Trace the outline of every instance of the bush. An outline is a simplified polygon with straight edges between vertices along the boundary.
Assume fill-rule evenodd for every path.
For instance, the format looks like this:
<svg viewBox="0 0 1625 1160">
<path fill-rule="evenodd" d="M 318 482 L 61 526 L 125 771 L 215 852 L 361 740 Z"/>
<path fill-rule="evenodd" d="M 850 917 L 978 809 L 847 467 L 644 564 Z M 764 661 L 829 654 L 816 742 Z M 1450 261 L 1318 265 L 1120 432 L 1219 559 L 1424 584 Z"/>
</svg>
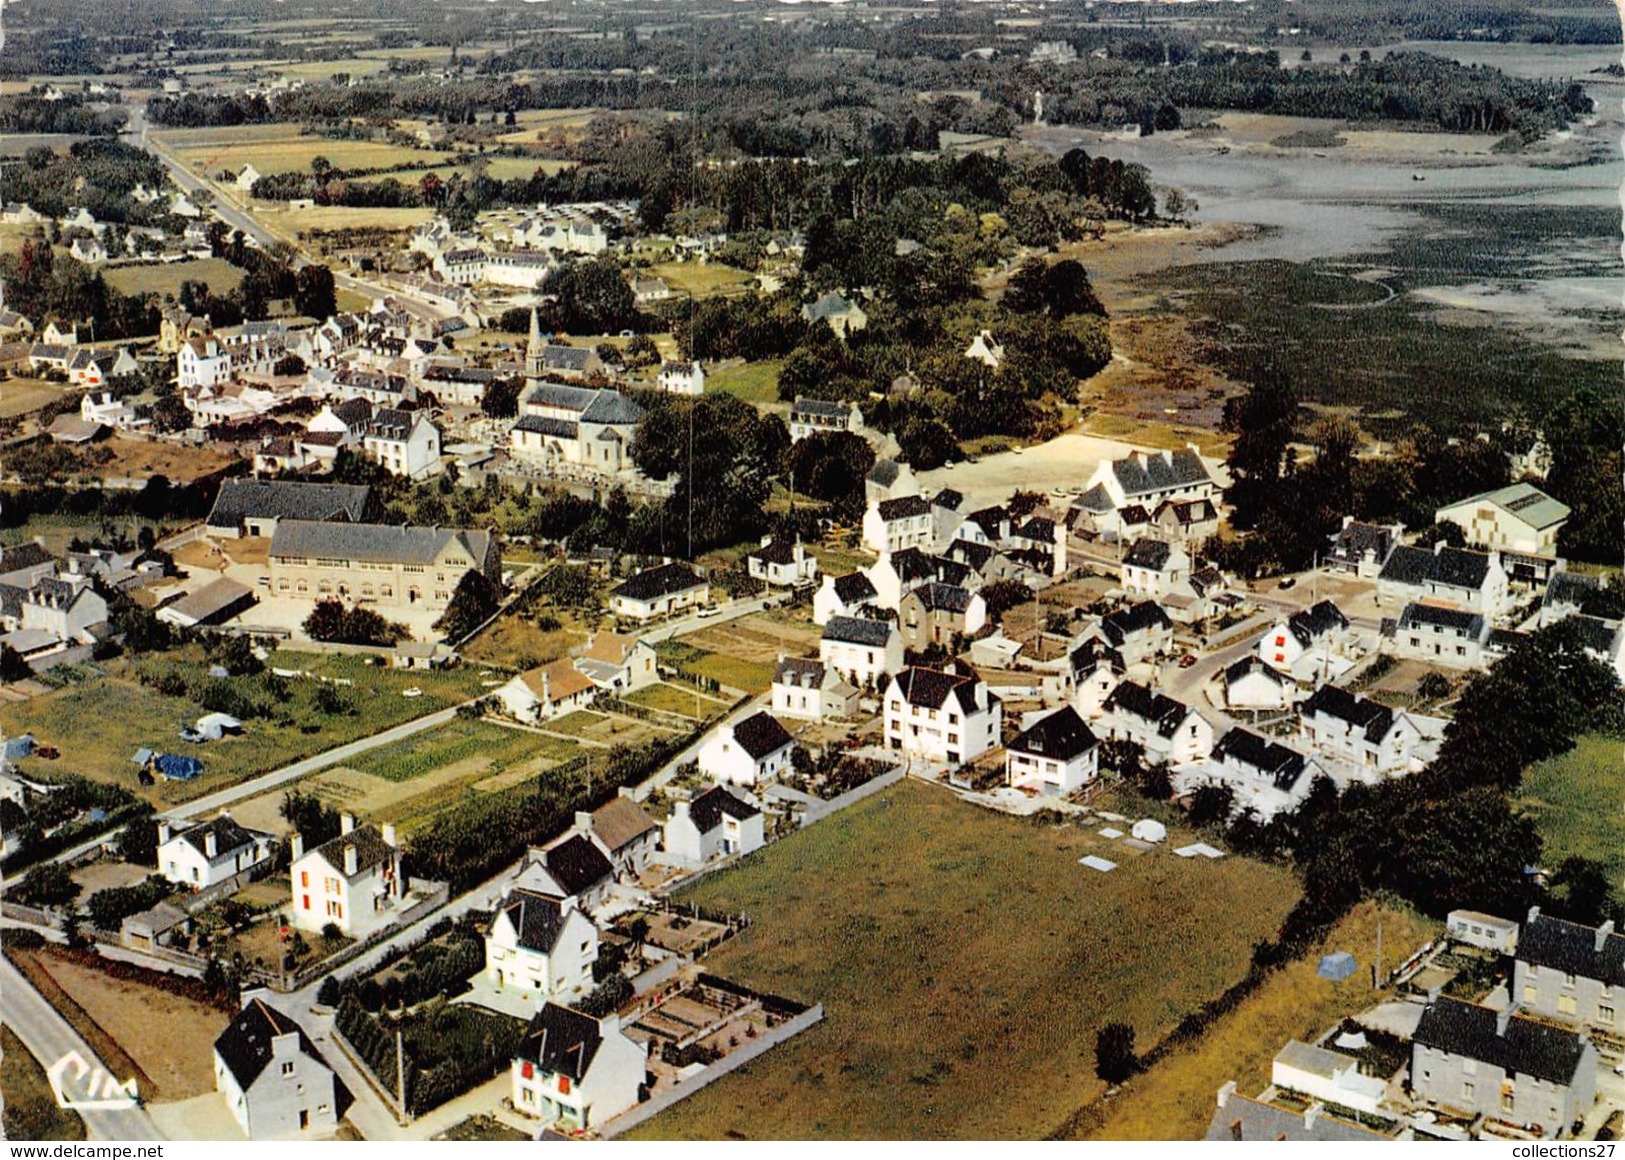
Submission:
<svg viewBox="0 0 1625 1160">
<path fill-rule="evenodd" d="M 1135 1033 L 1132 1026 L 1119 1022 L 1112 1022 L 1097 1031 L 1095 1050 L 1097 1076 L 1104 1082 L 1114 1086 L 1127 1080 L 1138 1070 L 1139 1062 L 1135 1052 Z"/>
<path fill-rule="evenodd" d="M 13 892 L 16 900 L 24 904 L 39 907 L 58 907 L 66 905 L 79 895 L 81 889 L 78 883 L 74 882 L 65 868 L 59 864 L 49 863 L 34 867 L 25 875 Z"/>
<path fill-rule="evenodd" d="M 325 599 L 318 602 L 303 624 L 304 631 L 315 641 L 387 646 L 393 644 L 407 634 L 402 626 L 389 623 L 378 612 L 358 607 L 347 608 L 338 599 Z"/>
</svg>

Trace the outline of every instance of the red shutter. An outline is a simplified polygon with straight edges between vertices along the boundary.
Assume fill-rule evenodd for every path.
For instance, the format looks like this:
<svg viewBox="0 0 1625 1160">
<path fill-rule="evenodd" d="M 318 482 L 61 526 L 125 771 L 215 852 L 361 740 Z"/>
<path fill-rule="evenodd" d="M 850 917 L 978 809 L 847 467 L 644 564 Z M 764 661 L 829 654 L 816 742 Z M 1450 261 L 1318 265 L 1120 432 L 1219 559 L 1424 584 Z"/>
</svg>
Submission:
<svg viewBox="0 0 1625 1160">
<path fill-rule="evenodd" d="M 522 1078 L 528 1080 L 533 1079 L 534 1075 L 534 1065 L 527 1061 L 522 1064 L 521 1072 Z"/>
<path fill-rule="evenodd" d="M 309 896 L 307 895 L 302 896 L 301 905 L 302 909 L 307 910 L 311 910 Z"/>
<path fill-rule="evenodd" d="M 1276 647 L 1280 647 L 1284 646 L 1285 638 L 1283 635 L 1278 635 L 1275 640 Z"/>
<path fill-rule="evenodd" d="M 571 1089 L 571 1083 L 570 1078 L 566 1075 L 561 1074 L 558 1078 L 558 1089 L 561 1094 L 569 1094 Z"/>
</svg>

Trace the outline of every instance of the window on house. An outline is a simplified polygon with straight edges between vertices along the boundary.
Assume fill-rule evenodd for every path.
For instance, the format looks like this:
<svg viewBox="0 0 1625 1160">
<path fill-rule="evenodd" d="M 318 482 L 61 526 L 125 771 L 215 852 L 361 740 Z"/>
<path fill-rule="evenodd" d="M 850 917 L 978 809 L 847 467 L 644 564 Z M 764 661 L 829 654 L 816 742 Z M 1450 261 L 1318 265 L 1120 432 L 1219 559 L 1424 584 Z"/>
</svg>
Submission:
<svg viewBox="0 0 1625 1160">
<path fill-rule="evenodd" d="M 293 1062 L 289 1061 L 283 1063 L 281 1067 L 281 1074 L 285 1076 L 290 1076 L 294 1074 L 295 1066 Z"/>
<path fill-rule="evenodd" d="M 1611 1005 L 1603 1004 L 1599 1004 L 1597 1010 L 1597 1016 L 1598 1022 L 1611 1025 L 1615 1022 L 1615 1008 Z"/>
<path fill-rule="evenodd" d="M 1462 1096 L 1464 1100 L 1472 1100 L 1475 1095 L 1475 1085 L 1469 1081 L 1462 1084 Z"/>
<path fill-rule="evenodd" d="M 1562 995 L 1558 997 L 1557 1008 L 1560 1014 L 1569 1015 L 1573 1015 L 1577 1014 L 1577 1001 L 1574 995 Z"/>
</svg>

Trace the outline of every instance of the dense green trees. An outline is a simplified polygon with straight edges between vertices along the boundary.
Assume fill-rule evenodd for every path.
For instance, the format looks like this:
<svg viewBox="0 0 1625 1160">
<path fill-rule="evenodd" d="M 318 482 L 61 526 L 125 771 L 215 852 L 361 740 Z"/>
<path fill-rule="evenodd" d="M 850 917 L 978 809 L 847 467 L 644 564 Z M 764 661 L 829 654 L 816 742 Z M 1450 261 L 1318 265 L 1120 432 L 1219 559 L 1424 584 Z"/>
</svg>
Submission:
<svg viewBox="0 0 1625 1160">
<path fill-rule="evenodd" d="M 460 579 L 444 613 L 435 625 L 447 641 L 459 641 L 494 615 L 500 603 L 500 593 L 495 585 L 481 572 L 470 568 Z"/>
</svg>

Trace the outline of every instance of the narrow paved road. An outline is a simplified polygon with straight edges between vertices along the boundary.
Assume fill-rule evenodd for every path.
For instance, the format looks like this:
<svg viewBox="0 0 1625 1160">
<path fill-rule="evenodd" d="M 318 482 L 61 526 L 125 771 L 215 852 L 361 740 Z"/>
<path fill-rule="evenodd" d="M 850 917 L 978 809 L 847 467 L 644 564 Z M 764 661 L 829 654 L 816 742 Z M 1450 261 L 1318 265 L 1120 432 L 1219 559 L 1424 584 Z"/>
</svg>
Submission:
<svg viewBox="0 0 1625 1160">
<path fill-rule="evenodd" d="M 4 995 L 5 1023 L 43 1067 L 48 1068 L 71 1052 L 76 1053 L 93 1068 L 107 1069 L 78 1034 L 34 988 L 9 960 L 0 957 L 0 994 Z M 98 1140 L 156 1140 L 165 1138 L 144 1108 L 135 1107 L 125 1110 L 80 1110 L 90 1138 Z"/>
</svg>

